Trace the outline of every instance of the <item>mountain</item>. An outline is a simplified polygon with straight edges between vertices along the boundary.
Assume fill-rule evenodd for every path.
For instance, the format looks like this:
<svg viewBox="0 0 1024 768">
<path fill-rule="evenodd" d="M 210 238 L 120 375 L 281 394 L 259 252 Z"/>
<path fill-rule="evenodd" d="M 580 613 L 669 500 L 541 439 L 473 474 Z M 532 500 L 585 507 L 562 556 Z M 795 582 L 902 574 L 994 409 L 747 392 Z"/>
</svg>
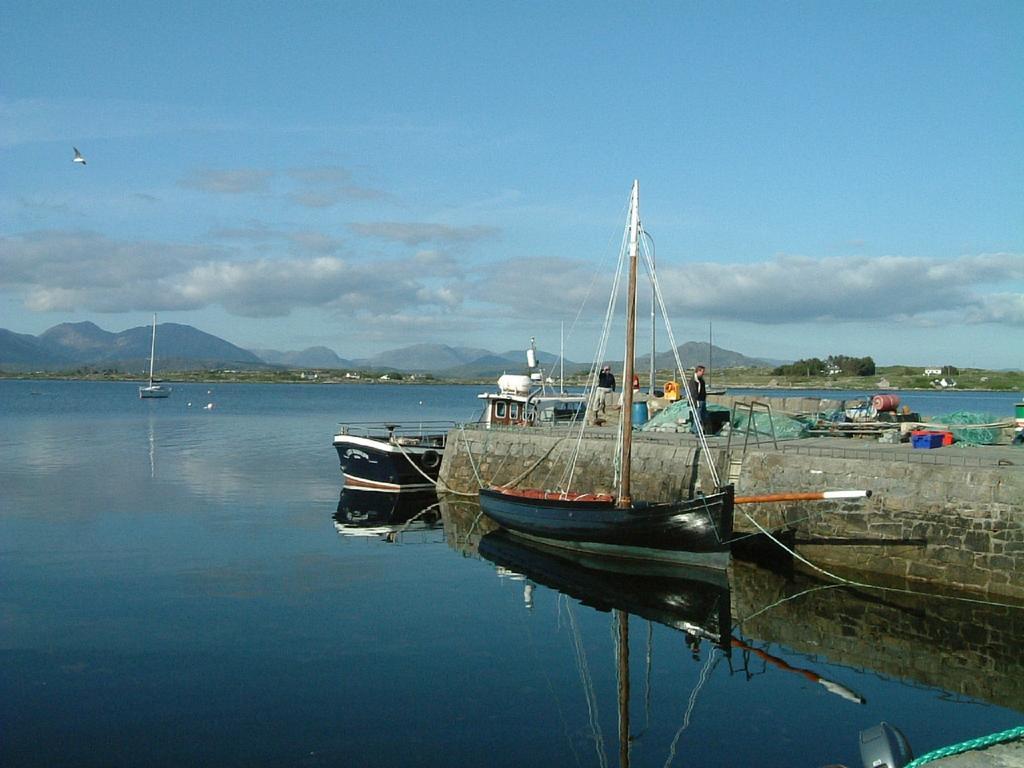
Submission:
<svg viewBox="0 0 1024 768">
<path fill-rule="evenodd" d="M 164 322 L 157 327 L 157 368 L 167 371 L 218 369 L 257 369 L 269 367 L 347 369 L 428 373 L 447 378 L 494 378 L 504 373 L 522 373 L 526 371 L 526 351 L 521 349 L 497 353 L 485 349 L 434 344 L 418 344 L 380 353 L 371 357 L 353 360 L 343 359 L 330 349 L 320 346 L 298 351 L 257 350 L 249 351 L 188 325 Z M 0 329 L 0 369 L 11 371 L 50 370 L 71 370 L 84 366 L 138 373 L 147 370 L 152 331 L 150 326 L 141 326 L 114 333 L 105 330 L 90 322 L 58 324 L 36 337 Z M 711 370 L 732 367 L 763 367 L 776 365 L 781 362 L 750 357 L 718 347 L 711 347 Z M 684 366 L 709 363 L 709 345 L 705 342 L 688 342 L 678 347 Z M 558 355 L 538 350 L 537 361 L 549 376 L 558 376 Z M 657 367 L 662 370 L 674 367 L 674 358 L 670 351 L 662 351 L 656 358 Z M 566 376 L 589 370 L 590 364 L 565 360 Z M 649 354 L 637 359 L 637 370 L 641 373 L 649 368 Z M 621 370 L 621 362 L 607 360 L 614 369 Z"/>
<path fill-rule="evenodd" d="M 107 332 L 90 322 L 58 324 L 36 337 L 0 330 L 0 367 L 12 371 L 37 370 L 67 370 L 87 366 L 142 373 L 148 366 L 152 331 L 151 326 L 140 326 L 116 333 Z M 263 368 L 268 366 L 259 357 L 222 339 L 187 325 L 164 323 L 157 326 L 157 366 L 167 370 L 197 370 L 220 368 Z"/>
<path fill-rule="evenodd" d="M 718 347 L 705 342 L 694 342 L 690 341 L 678 346 L 679 358 L 686 369 L 698 365 L 705 365 L 712 370 L 717 369 L 742 367 L 746 368 L 771 367 L 779 365 L 782 361 L 748 357 L 740 353 Z M 675 367 L 675 357 L 670 349 L 656 354 L 655 359 L 656 367 L 661 370 Z M 635 367 L 640 373 L 650 369 L 650 353 L 637 358 Z"/>
<path fill-rule="evenodd" d="M 440 344 L 429 344 L 423 343 L 383 352 L 371 357 L 352 361 L 353 365 L 363 368 L 384 369 L 392 369 L 411 372 L 427 372 L 436 373 L 469 363 L 476 359 L 493 355 L 492 351 L 476 348 L 456 347 Z"/>
<path fill-rule="evenodd" d="M 299 351 L 281 351 L 265 349 L 255 349 L 250 351 L 264 361 L 271 364 L 289 367 L 316 368 L 336 369 L 353 367 L 353 362 L 340 357 L 331 349 L 321 346 L 315 346 Z"/>
<path fill-rule="evenodd" d="M 109 356 L 111 351 L 117 348 L 118 334 L 111 333 L 100 328 L 92 322 L 81 322 L 79 323 L 62 323 L 47 330 L 39 336 L 39 342 L 56 355 L 70 361 L 99 360 Z M 146 356 L 150 353 L 147 345 Z"/>
<path fill-rule="evenodd" d="M 44 369 L 51 365 L 59 363 L 62 359 L 60 355 L 48 349 L 46 345 L 36 337 L 26 334 L 20 334 L 4 329 L 0 329 L 0 368 L 7 370 L 17 370 Z"/>
</svg>

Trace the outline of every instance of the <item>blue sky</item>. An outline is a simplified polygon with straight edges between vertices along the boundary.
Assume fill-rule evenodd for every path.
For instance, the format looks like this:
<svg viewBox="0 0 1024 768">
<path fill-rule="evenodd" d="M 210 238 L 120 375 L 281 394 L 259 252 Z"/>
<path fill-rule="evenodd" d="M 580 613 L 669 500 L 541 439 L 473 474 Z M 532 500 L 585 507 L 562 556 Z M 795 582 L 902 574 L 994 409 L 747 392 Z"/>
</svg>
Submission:
<svg viewBox="0 0 1024 768">
<path fill-rule="evenodd" d="M 642 220 L 656 243 L 655 254 L 677 341 L 704 340 L 713 322 L 715 344 L 747 354 L 781 359 L 871 354 L 878 363 L 1024 368 L 1024 15 L 1021 2 L 519 3 L 37 3 L 5 7 L 0 67 L 0 327 L 34 335 L 59 322 L 89 320 L 112 332 L 159 320 L 188 323 L 245 347 L 293 350 L 322 344 L 349 358 L 424 341 L 505 350 L 529 344 L 556 351 L 563 322 L 569 358 L 588 361 L 595 348 L 631 182 L 640 179 Z M 72 164 L 72 145 L 82 150 L 87 166 Z"/>
</svg>

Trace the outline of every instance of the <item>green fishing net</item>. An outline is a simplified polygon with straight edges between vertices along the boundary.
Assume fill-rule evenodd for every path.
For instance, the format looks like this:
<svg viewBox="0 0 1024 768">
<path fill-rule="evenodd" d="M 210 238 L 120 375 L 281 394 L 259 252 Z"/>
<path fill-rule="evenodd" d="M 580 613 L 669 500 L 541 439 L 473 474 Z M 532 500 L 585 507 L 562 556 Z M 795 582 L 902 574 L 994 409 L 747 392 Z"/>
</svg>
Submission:
<svg viewBox="0 0 1024 768">
<path fill-rule="evenodd" d="M 933 422 L 949 426 L 955 442 L 973 445 L 988 445 L 995 444 L 999 437 L 1000 431 L 995 428 L 982 427 L 966 428 L 958 428 L 954 425 L 972 425 L 989 424 L 997 422 L 998 418 L 989 414 L 966 411 L 958 411 L 948 415 L 936 417 Z"/>
<path fill-rule="evenodd" d="M 736 436 L 747 434 L 749 422 L 749 434 L 771 437 L 774 429 L 774 436 L 779 439 L 794 439 L 808 436 L 809 424 L 797 418 L 777 413 L 770 414 L 763 411 L 756 411 L 751 414 L 748 410 L 737 411 L 732 422 L 732 428 Z"/>
</svg>

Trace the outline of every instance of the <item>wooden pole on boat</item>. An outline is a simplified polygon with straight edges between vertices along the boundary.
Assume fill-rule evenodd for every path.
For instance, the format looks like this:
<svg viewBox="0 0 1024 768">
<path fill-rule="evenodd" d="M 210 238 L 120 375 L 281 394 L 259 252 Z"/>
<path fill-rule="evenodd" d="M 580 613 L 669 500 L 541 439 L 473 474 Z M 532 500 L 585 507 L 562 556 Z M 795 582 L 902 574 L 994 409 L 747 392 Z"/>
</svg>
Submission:
<svg viewBox="0 0 1024 768">
<path fill-rule="evenodd" d="M 872 490 L 841 490 L 837 491 L 813 492 L 796 492 L 769 494 L 749 496 L 737 496 L 733 499 L 735 504 L 750 503 L 765 503 L 795 501 L 806 501 L 863 498 L 869 498 L 872 494 Z"/>
<path fill-rule="evenodd" d="M 620 485 L 616 504 L 616 508 L 627 508 L 631 506 L 630 480 L 631 466 L 632 420 L 633 389 L 635 342 L 639 215 L 638 207 L 639 185 L 638 180 L 634 180 L 631 196 L 629 230 L 629 274 L 627 300 L 625 366 L 623 383 L 623 400 L 621 420 L 623 433 L 622 438 L 621 471 Z"/>
</svg>

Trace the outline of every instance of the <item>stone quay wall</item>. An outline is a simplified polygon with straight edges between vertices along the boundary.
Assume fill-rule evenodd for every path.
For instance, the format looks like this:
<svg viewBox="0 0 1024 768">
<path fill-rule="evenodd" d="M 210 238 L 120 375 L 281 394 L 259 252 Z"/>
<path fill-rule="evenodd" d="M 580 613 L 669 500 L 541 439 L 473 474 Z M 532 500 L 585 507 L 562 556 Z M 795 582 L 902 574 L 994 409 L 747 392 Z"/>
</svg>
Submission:
<svg viewBox="0 0 1024 768">
<path fill-rule="evenodd" d="M 820 438 L 747 448 L 713 440 L 710 450 L 721 479 L 734 482 L 738 495 L 868 488 L 873 494 L 870 499 L 737 505 L 734 526 L 737 535 L 759 532 L 753 521 L 790 542 L 799 554 L 821 567 L 841 567 L 1024 599 L 1024 451 L 1003 449 L 1013 460 L 989 461 L 986 448 L 913 450 L 908 446 L 883 447 L 843 438 Z M 451 432 L 441 468 L 439 488 L 472 494 L 485 484 L 559 489 L 568 458 L 578 439 L 563 429 L 489 429 L 473 426 Z M 632 491 L 637 499 L 668 499 L 690 496 L 694 490 L 712 491 L 710 475 L 695 443 L 688 435 L 656 434 L 634 436 Z M 613 492 L 614 428 L 598 429 L 581 440 L 571 490 Z"/>
<path fill-rule="evenodd" d="M 453 430 L 449 435 L 440 471 L 439 491 L 476 492 L 482 486 L 505 485 L 553 490 L 559 488 L 575 447 L 579 445 L 570 489 L 577 492 L 614 493 L 615 429 L 597 427 L 581 439 L 566 428 L 482 428 L 475 425 Z M 676 440 L 639 440 L 634 437 L 632 457 L 632 494 L 639 499 L 662 499 L 689 496 L 693 490 L 713 490 L 706 468 L 700 468 L 699 453 L 695 444 L 688 445 Z M 716 465 L 725 471 L 726 452 L 716 451 Z"/>
<path fill-rule="evenodd" d="M 747 514 L 768 530 L 786 530 L 795 540 L 797 551 L 816 564 L 839 566 L 1024 598 L 1024 472 L 1020 466 L 970 466 L 953 463 L 924 463 L 931 451 L 913 452 L 907 450 L 861 455 L 854 451 L 831 450 L 840 456 L 788 451 L 750 451 L 742 459 L 736 492 L 750 495 L 774 493 L 790 490 L 871 489 L 873 497 L 859 501 L 737 505 L 735 530 L 756 531 Z"/>
</svg>

